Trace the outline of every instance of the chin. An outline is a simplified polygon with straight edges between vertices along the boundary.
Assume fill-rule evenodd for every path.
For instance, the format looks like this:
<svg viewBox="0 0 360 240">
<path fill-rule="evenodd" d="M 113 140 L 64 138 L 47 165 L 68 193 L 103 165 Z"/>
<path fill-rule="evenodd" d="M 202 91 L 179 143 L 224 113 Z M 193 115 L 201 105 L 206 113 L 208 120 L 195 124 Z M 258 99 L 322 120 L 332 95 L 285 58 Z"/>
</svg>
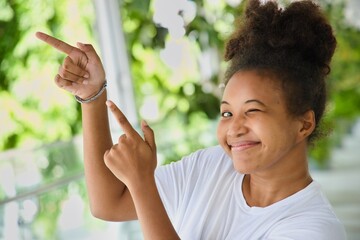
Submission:
<svg viewBox="0 0 360 240">
<path fill-rule="evenodd" d="M 236 162 L 236 160 L 232 159 L 233 163 L 233 166 L 235 170 L 239 173 L 244 174 L 249 174 L 254 173 L 252 172 L 256 171 L 256 168 L 254 166 L 250 166 L 246 164 L 242 163 Z M 237 161 L 239 161 L 238 159 Z"/>
</svg>

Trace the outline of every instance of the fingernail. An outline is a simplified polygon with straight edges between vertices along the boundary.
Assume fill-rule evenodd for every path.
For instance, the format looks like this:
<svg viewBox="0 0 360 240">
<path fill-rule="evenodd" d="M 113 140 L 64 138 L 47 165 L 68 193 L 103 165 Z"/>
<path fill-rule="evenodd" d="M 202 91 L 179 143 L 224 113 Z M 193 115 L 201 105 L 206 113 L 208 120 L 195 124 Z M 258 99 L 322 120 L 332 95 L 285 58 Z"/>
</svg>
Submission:
<svg viewBox="0 0 360 240">
<path fill-rule="evenodd" d="M 84 78 L 88 78 L 89 76 L 89 74 L 87 73 L 85 73 Z"/>
<path fill-rule="evenodd" d="M 142 120 L 143 122 L 143 126 L 145 126 L 145 127 L 149 126 L 147 122 L 145 121 L 147 120 Z"/>
<path fill-rule="evenodd" d="M 109 108 L 111 104 L 111 103 L 108 99 L 106 102 L 106 104 Z"/>
<path fill-rule="evenodd" d="M 78 45 L 83 46 L 86 44 L 80 43 L 82 42 L 77 42 Z"/>
<path fill-rule="evenodd" d="M 83 83 L 85 85 L 86 85 L 90 82 L 88 80 L 84 80 Z"/>
</svg>

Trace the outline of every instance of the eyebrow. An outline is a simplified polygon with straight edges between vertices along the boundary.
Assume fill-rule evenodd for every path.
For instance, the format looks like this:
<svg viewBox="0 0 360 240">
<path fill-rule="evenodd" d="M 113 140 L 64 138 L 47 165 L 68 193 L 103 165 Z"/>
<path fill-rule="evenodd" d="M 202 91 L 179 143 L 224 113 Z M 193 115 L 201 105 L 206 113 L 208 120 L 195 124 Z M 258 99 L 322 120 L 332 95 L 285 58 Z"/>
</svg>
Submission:
<svg viewBox="0 0 360 240">
<path fill-rule="evenodd" d="M 259 100 L 255 99 L 251 99 L 246 101 L 245 100 L 245 104 L 252 103 L 254 102 L 259 104 L 265 107 L 266 105 L 262 102 Z M 230 103 L 226 101 L 221 101 L 221 105 L 222 104 L 230 105 Z"/>
</svg>

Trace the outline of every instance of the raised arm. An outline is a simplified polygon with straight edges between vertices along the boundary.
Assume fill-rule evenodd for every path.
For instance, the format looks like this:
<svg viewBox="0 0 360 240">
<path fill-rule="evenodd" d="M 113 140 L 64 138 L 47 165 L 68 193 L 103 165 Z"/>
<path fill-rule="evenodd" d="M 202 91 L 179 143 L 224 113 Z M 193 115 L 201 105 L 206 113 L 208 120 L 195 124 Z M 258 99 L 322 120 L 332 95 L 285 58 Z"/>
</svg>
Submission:
<svg viewBox="0 0 360 240">
<path fill-rule="evenodd" d="M 89 103 L 82 103 L 83 143 L 85 176 L 91 211 L 94 216 L 105 220 L 118 221 L 132 220 L 137 218 L 134 206 L 128 190 L 124 184 L 117 178 L 113 174 L 105 165 L 103 157 L 105 152 L 113 146 L 112 142 L 109 127 L 107 110 L 106 105 L 106 90 L 97 99 Z M 62 41 L 40 32 L 35 35 L 41 40 L 67 55 L 55 78 L 55 82 L 58 86 L 83 99 L 96 95 L 102 87 L 105 81 L 105 73 L 100 59 L 92 46 L 88 44 L 82 44 L 78 43 L 78 47 L 74 47 Z"/>
<path fill-rule="evenodd" d="M 123 221 L 136 219 L 140 221 L 145 239 L 157 240 L 164 239 L 170 240 L 179 238 L 168 217 L 156 187 L 154 173 L 156 166 L 156 148 L 153 131 L 146 123 L 142 121 L 142 129 L 144 133 L 144 139 L 136 132 L 123 114 L 114 103 L 106 100 L 106 90 L 96 100 L 82 104 L 83 132 L 85 175 L 92 214 L 99 218 L 112 221 Z M 97 95 L 105 82 L 105 73 L 100 59 L 91 45 L 87 44 L 78 44 L 78 48 L 73 47 L 64 42 L 43 33 L 36 33 L 37 37 L 67 55 L 55 78 L 56 85 L 83 99 Z M 110 134 L 106 104 L 111 110 L 124 132 L 115 145 L 113 145 Z"/>
<path fill-rule="evenodd" d="M 144 140 L 132 127 L 125 116 L 117 107 L 113 102 L 107 101 L 109 107 L 123 130 L 124 134 L 119 137 L 118 143 L 105 153 L 104 157 L 106 165 L 114 174 L 117 178 L 124 182 L 129 190 L 133 200 L 139 221 L 141 225 L 145 239 L 158 240 L 162 239 L 167 240 L 179 239 L 179 238 L 170 221 L 164 207 L 158 192 L 155 181 L 154 173 L 156 166 L 156 147 L 153 130 L 143 120 L 141 126 L 144 136 Z"/>
</svg>

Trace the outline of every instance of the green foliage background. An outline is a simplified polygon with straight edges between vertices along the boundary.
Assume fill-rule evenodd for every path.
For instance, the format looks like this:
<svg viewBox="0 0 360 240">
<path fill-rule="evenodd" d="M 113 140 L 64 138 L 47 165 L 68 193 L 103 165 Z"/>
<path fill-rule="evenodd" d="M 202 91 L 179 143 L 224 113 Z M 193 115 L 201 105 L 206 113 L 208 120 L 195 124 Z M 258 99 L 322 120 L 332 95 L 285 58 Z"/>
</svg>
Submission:
<svg viewBox="0 0 360 240">
<path fill-rule="evenodd" d="M 179 40 L 187 46 L 191 53 L 192 68 L 186 72 L 174 72 L 161 58 L 161 52 L 170 38 L 167 29 L 153 23 L 154 1 L 146 0 L 122 0 L 120 6 L 134 86 L 136 104 L 139 110 L 139 118 L 143 117 L 140 111 L 149 99 L 153 100 L 159 110 L 158 118 L 152 120 L 150 124 L 154 128 L 159 148 L 159 159 L 165 163 L 176 160 L 196 149 L 216 144 L 216 124 L 219 114 L 219 100 L 221 93 L 218 86 L 221 81 L 225 65 L 222 61 L 222 51 L 226 37 L 231 33 L 234 17 L 242 13 L 243 3 L 237 7 L 231 6 L 224 1 L 195 0 L 197 15 L 192 21 L 187 23 L 185 36 Z M 18 148 L 33 148 L 57 141 L 67 141 L 82 133 L 80 107 L 69 94 L 57 88 L 52 79 L 64 57 L 34 38 L 35 31 L 44 31 L 75 45 L 77 41 L 96 43 L 96 33 L 93 29 L 95 15 L 91 0 L 70 1 L 40 0 L 0 0 L 0 151 Z M 329 106 L 324 126 L 333 129 L 333 135 L 316 143 L 310 153 L 313 165 L 326 168 L 331 149 L 341 142 L 341 137 L 348 132 L 352 124 L 360 115 L 360 30 L 347 24 L 344 19 L 344 2 L 321 1 L 321 3 L 334 27 L 338 42 L 338 47 L 333 60 L 332 71 L 329 80 Z M 58 166 L 62 166 L 64 172 L 81 168 L 77 161 L 69 165 L 66 159 L 56 162 L 55 149 L 48 152 L 49 165 L 42 172 L 44 179 L 51 179 Z M 209 77 L 200 73 L 203 54 L 210 52 L 218 66 Z M 46 223 L 46 219 L 55 219 L 59 212 L 47 204 L 44 209 L 54 209 L 43 213 L 39 218 L 39 222 Z M 61 194 L 46 200 L 48 204 L 61 201 L 69 191 L 65 189 Z M 55 230 L 55 225 L 47 223 L 46 236 L 51 236 Z"/>
<path fill-rule="evenodd" d="M 215 131 L 218 114 L 220 94 L 217 87 L 222 80 L 222 74 L 226 66 L 222 60 L 224 42 L 232 30 L 234 18 L 242 13 L 244 6 L 244 2 L 235 7 L 231 6 L 224 1 L 213 1 L 195 0 L 197 11 L 196 17 L 186 26 L 186 33 L 184 38 L 188 41 L 195 53 L 198 71 L 192 75 L 183 74 L 180 81 L 175 83 L 171 81 L 173 74 L 181 74 L 177 72 L 171 72 L 159 58 L 160 53 L 169 37 L 165 29 L 155 25 L 152 20 L 153 12 L 151 0 L 139 1 L 123 0 L 121 10 L 125 34 L 127 41 L 135 87 L 137 106 L 141 107 L 147 95 L 156 96 L 163 117 L 156 122 L 155 127 L 162 154 L 165 154 L 165 162 L 177 160 L 182 156 L 201 147 L 216 144 Z M 338 42 L 338 46 L 332 64 L 332 71 L 328 79 L 329 89 L 329 100 L 327 114 L 323 123 L 324 130 L 329 132 L 329 136 L 316 142 L 309 152 L 312 165 L 321 168 L 326 168 L 331 153 L 331 149 L 339 145 L 343 136 L 349 132 L 353 123 L 360 116 L 360 31 L 346 22 L 344 13 L 345 9 L 345 1 L 319 1 L 333 26 Z M 216 51 L 219 68 L 210 78 L 203 79 L 200 73 L 201 52 Z M 193 89 L 190 94 L 185 90 Z"/>
<path fill-rule="evenodd" d="M 0 0 L 0 100 L 1 104 L 0 115 L 2 123 L 0 129 L 0 150 L 5 150 L 15 148 L 33 147 L 62 139 L 69 139 L 81 131 L 81 119 L 78 105 L 72 99 L 69 95 L 56 88 L 52 80 L 57 69 L 63 58 L 62 54 L 56 54 L 53 50 L 36 40 L 34 35 L 36 31 L 43 31 L 48 32 L 58 37 L 67 39 L 71 42 L 79 41 L 83 39 L 92 40 L 92 24 L 94 17 L 91 2 L 85 0 L 77 1 L 50 1 L 34 0 L 28 1 L 14 0 L 8 1 Z"/>
<path fill-rule="evenodd" d="M 212 144 L 216 144 L 213 131 L 217 120 L 220 93 L 217 87 L 221 81 L 224 64 L 221 57 L 225 39 L 232 30 L 234 16 L 241 14 L 243 5 L 236 7 L 231 6 L 224 1 L 212 2 L 196 0 L 197 12 L 196 17 L 186 25 L 186 33 L 183 39 L 192 51 L 195 65 L 192 72 L 186 73 L 173 72 L 160 58 L 160 54 L 169 39 L 168 30 L 153 23 L 153 1 L 120 0 L 122 18 L 130 59 L 135 88 L 136 102 L 139 110 L 150 96 L 158 103 L 161 116 L 152 123 L 157 131 L 158 141 L 162 147 L 164 160 L 168 162 L 177 159 L 195 149 Z M 33 147 L 59 140 L 67 140 L 81 132 L 81 118 L 79 106 L 70 96 L 57 88 L 51 80 L 64 56 L 34 39 L 34 33 L 39 29 L 72 43 L 82 40 L 96 44 L 93 26 L 95 16 L 91 1 L 85 0 L 74 2 L 68 1 L 34 0 L 28 1 L 14 0 L 8 1 L 0 0 L 0 98 L 1 106 L 0 113 L 2 125 L 0 129 L 0 151 L 14 148 Z M 324 125 L 334 129 L 334 136 L 318 142 L 310 154 L 320 166 L 324 166 L 329 156 L 329 149 L 349 127 L 354 119 L 359 115 L 360 97 L 359 89 L 360 37 L 359 30 L 346 24 L 344 20 L 344 2 L 338 1 L 334 4 L 324 0 L 322 5 L 334 26 L 339 44 L 333 62 L 331 75 L 329 81 L 330 99 L 327 118 Z M 215 51 L 219 68 L 207 80 L 200 74 L 200 64 L 202 52 Z M 178 75 L 173 82 L 174 75 Z"/>
<path fill-rule="evenodd" d="M 89 42 L 94 42 L 93 32 L 94 12 L 92 2 L 88 0 L 73 1 L 69 0 L 60 1 L 50 0 L 0 0 L 0 127 L 0 151 L 18 149 L 18 151 L 7 155 L 1 155 L 0 164 L 0 170 L 6 169 L 9 174 L 14 173 L 17 180 L 4 178 L 0 184 L 0 201 L 10 197 L 4 187 L 13 184 L 16 189 L 16 194 L 21 194 L 79 172 L 83 169 L 78 149 L 74 149 L 72 138 L 81 132 L 81 122 L 80 107 L 69 94 L 57 88 L 53 81 L 58 68 L 64 57 L 35 38 L 35 31 L 44 31 L 74 44 L 78 41 Z M 84 183 L 80 181 L 66 186 L 61 186 L 55 191 L 28 199 L 38 206 L 38 211 L 33 222 L 26 222 L 21 216 L 25 209 L 26 199 L 17 202 L 19 209 L 19 224 L 24 234 L 28 229 L 32 234 L 28 239 L 56 239 L 58 224 L 57 220 L 60 216 L 62 203 L 73 194 L 81 195 L 86 200 Z M 3 218 L 6 205 L 0 205 L 0 216 Z M 41 182 L 34 185 L 25 184 L 34 181 L 39 178 Z M 20 180 L 22 176 L 28 176 L 23 186 Z M 1 221 L 0 239 L 3 232 L 3 222 Z M 55 143 L 59 141 L 65 141 L 65 143 Z"/>
</svg>

